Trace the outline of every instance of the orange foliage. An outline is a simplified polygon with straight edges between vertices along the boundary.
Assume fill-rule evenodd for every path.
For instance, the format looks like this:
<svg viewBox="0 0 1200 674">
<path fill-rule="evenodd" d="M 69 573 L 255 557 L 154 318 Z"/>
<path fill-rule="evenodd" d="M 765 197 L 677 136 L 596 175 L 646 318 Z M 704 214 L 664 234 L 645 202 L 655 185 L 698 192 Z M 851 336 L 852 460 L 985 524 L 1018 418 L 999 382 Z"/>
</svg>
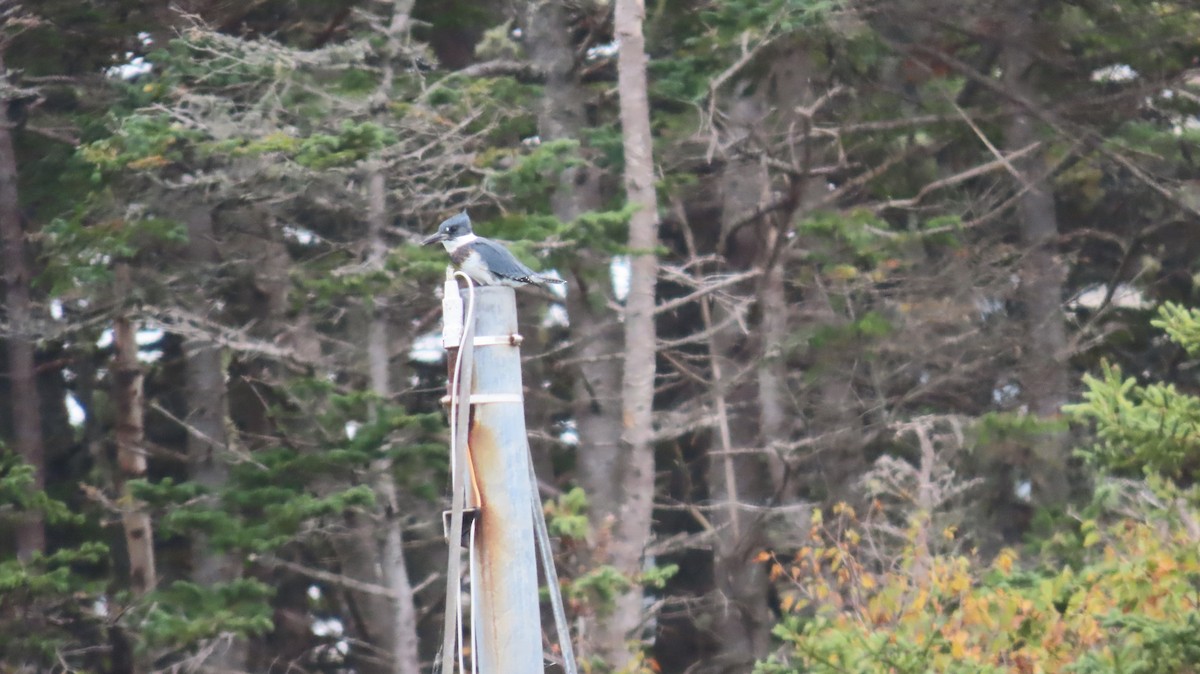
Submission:
<svg viewBox="0 0 1200 674">
<path fill-rule="evenodd" d="M 759 665 L 759 673 L 813 672 L 910 673 L 939 672 L 1099 672 L 1192 673 L 1193 653 L 1200 654 L 1200 550 L 1185 532 L 1161 523 L 1152 524 L 1128 520 L 1103 530 L 1088 522 L 1084 528 L 1097 533 L 1084 568 L 1041 571 L 1019 571 L 1016 551 L 1005 548 L 988 565 L 973 557 L 918 554 L 911 542 L 895 569 L 868 565 L 858 551 L 862 537 L 851 509 L 839 504 L 832 528 L 815 513 L 809 544 L 796 551 L 790 574 L 771 574 L 781 586 L 781 607 L 787 614 L 775 633 L 793 645 L 787 655 Z"/>
</svg>

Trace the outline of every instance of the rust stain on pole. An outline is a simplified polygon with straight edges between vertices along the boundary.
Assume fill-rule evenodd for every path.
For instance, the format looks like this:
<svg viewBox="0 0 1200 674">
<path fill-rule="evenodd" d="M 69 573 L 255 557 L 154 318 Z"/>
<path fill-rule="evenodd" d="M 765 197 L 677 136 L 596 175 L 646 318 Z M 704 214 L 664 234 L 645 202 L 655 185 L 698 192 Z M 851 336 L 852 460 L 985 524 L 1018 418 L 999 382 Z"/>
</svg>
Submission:
<svg viewBox="0 0 1200 674">
<path fill-rule="evenodd" d="M 477 603 L 472 609 L 475 650 L 480 674 L 526 674 L 543 671 L 542 644 L 534 533 L 530 507 L 534 494 L 528 471 L 528 448 L 524 417 L 519 350 L 513 338 L 490 342 L 482 338 L 509 337 L 517 334 L 515 295 L 511 288 L 493 286 L 476 288 L 476 337 L 487 344 L 476 344 L 471 394 L 484 402 L 473 402 L 468 446 L 478 481 L 480 515 L 476 527 L 476 551 L 473 569 Z"/>
</svg>

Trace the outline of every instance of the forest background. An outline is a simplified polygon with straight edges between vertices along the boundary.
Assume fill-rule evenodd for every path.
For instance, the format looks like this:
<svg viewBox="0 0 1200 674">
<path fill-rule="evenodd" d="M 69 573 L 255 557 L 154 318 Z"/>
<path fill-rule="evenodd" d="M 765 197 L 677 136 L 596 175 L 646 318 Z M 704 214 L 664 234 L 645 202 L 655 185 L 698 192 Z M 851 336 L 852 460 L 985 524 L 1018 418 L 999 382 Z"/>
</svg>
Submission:
<svg viewBox="0 0 1200 674">
<path fill-rule="evenodd" d="M 440 517 L 449 490 L 438 303 L 445 253 L 416 245 L 443 217 L 468 208 L 481 235 L 507 240 L 526 262 L 568 280 L 566 295 L 520 291 L 527 424 L 577 651 L 586 672 L 1193 672 L 1200 659 L 1200 443 L 1198 267 L 1200 252 L 1200 7 L 1186 0 L 654 0 L 152 0 L 5 0 L 0 31 L 0 241 L 3 251 L 0 388 L 0 672 L 430 672 L 440 639 L 446 564 Z"/>
</svg>

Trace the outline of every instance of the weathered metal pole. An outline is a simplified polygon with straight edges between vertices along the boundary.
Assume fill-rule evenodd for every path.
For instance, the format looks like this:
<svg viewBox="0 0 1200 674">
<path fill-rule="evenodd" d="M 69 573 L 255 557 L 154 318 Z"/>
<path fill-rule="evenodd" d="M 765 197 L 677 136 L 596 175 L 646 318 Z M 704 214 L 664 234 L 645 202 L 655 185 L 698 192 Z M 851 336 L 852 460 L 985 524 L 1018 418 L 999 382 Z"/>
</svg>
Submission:
<svg viewBox="0 0 1200 674">
<path fill-rule="evenodd" d="M 526 674 L 543 671 L 542 644 L 534 532 L 529 508 L 535 497 L 529 475 L 515 294 L 512 288 L 499 286 L 475 287 L 475 332 L 474 369 L 470 387 L 472 411 L 468 444 L 478 483 L 478 504 L 480 511 L 476 525 L 476 552 L 472 559 L 476 604 L 472 606 L 472 622 L 478 670 L 481 674 Z M 469 289 L 461 290 L 463 301 L 467 305 Z"/>
</svg>

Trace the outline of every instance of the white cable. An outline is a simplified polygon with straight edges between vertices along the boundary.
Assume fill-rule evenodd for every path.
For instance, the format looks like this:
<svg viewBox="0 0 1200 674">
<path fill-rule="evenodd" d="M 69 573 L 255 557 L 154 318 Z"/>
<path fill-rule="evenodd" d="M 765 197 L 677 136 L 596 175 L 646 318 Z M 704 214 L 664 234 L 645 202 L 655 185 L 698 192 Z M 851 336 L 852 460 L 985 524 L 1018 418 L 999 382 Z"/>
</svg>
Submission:
<svg viewBox="0 0 1200 674">
<path fill-rule="evenodd" d="M 461 272 L 456 272 L 453 276 L 462 278 L 466 280 L 468 289 L 468 304 L 457 352 L 455 365 L 452 378 L 451 408 L 449 418 L 451 437 L 450 443 L 451 474 L 456 476 L 458 454 L 457 450 L 458 432 L 458 405 L 463 393 L 461 389 L 464 384 L 460 379 L 463 355 L 467 349 L 468 325 L 472 327 L 468 330 L 471 334 L 473 347 L 475 299 L 475 290 L 474 281 L 468 276 Z M 465 393 L 469 398 L 470 392 Z M 468 387 L 470 382 L 465 383 Z"/>
<path fill-rule="evenodd" d="M 464 625 L 461 599 L 456 605 L 457 644 L 458 642 L 457 652 L 458 672 L 465 672 L 463 639 Z"/>
<path fill-rule="evenodd" d="M 449 542 L 446 600 L 443 635 L 442 662 L 452 657 L 448 652 L 453 649 L 456 635 L 458 644 L 457 657 L 459 672 L 465 674 L 461 590 L 461 558 L 462 524 L 466 486 L 462 468 L 459 460 L 464 442 L 460 442 L 460 435 L 469 422 L 469 401 L 465 408 L 460 406 L 459 401 L 465 396 L 469 396 L 469 391 L 464 393 L 463 388 L 470 386 L 473 354 L 467 354 L 472 348 L 474 336 L 475 284 L 471 278 L 457 271 L 453 276 L 465 279 L 468 287 L 468 306 L 450 383 L 452 393 L 450 416 L 451 444 L 450 443 L 452 488 L 451 501 L 451 520 Z"/>
<path fill-rule="evenodd" d="M 455 377 L 457 394 L 451 404 L 452 434 L 451 455 L 455 460 L 451 470 L 469 470 L 469 467 L 455 467 L 459 456 L 459 426 L 460 422 L 458 408 L 464 395 L 468 398 L 468 410 L 469 406 L 470 390 L 464 391 L 471 383 L 462 379 L 462 365 L 465 352 L 473 350 L 475 298 L 475 288 L 473 279 L 461 272 L 456 272 L 454 276 L 466 279 L 468 290 L 468 300 L 461 340 L 456 356 Z M 462 612 L 462 600 L 456 602 L 457 641 L 458 671 L 465 674 L 465 646 L 464 633 L 465 627 Z M 475 522 L 472 520 L 468 554 L 468 578 L 473 600 L 475 589 L 474 578 L 471 577 L 473 567 Z M 461 518 L 465 503 L 466 484 L 465 475 L 457 478 L 460 487 L 459 492 L 454 495 L 455 505 L 460 512 L 452 517 Z M 461 537 L 452 544 L 461 546 Z M 472 601 L 472 616 L 476 606 Z M 473 666 L 476 659 L 473 652 L 472 660 Z M 461 592 L 461 579 L 457 581 Z M 468 358 L 474 358 L 472 353 Z"/>
<path fill-rule="evenodd" d="M 468 544 L 469 576 L 471 599 L 471 614 L 473 622 L 471 631 L 472 647 L 471 652 L 472 674 L 478 674 L 478 648 L 479 632 L 476 628 L 478 624 L 477 618 L 478 596 L 478 579 L 474 577 L 473 573 L 477 565 L 475 536 L 478 518 L 473 518 L 471 525 Z M 460 670 L 462 665 L 460 660 Z M 460 633 L 460 642 L 462 638 Z"/>
<path fill-rule="evenodd" d="M 542 503 L 537 491 L 537 478 L 532 456 L 527 447 L 526 452 L 529 477 L 533 490 L 532 505 L 536 545 L 540 554 L 554 618 L 560 651 L 563 659 L 565 674 L 578 674 L 578 668 L 573 649 L 569 626 L 567 621 L 553 555 L 553 551 Z"/>
</svg>

